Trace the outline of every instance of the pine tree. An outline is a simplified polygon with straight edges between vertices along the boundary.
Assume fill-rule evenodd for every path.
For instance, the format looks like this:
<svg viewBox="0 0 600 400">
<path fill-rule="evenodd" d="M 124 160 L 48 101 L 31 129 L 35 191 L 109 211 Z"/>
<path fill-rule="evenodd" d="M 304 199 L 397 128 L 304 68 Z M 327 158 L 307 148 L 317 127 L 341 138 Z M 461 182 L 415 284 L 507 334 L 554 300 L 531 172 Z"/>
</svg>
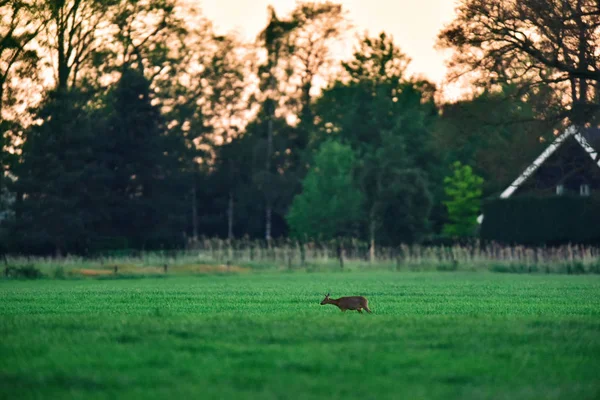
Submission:
<svg viewBox="0 0 600 400">
<path fill-rule="evenodd" d="M 179 243 L 184 229 L 183 215 L 188 211 L 184 202 L 185 196 L 189 191 L 185 184 L 184 170 L 186 149 L 182 137 L 167 134 L 164 120 L 158 107 L 153 105 L 149 81 L 136 70 L 124 67 L 121 79 L 109 98 L 110 113 L 103 128 L 103 132 L 97 136 L 97 149 L 100 171 L 98 188 L 103 188 L 101 203 L 105 205 L 109 219 L 97 229 L 100 233 L 118 243 L 138 248 L 169 246 Z"/>
<path fill-rule="evenodd" d="M 16 181 L 13 190 L 17 194 L 15 231 L 26 246 L 40 251 L 61 254 L 66 251 L 85 251 L 89 243 L 90 225 L 94 217 L 93 210 L 89 209 L 90 192 L 87 185 L 93 173 L 92 133 L 87 104 L 87 96 L 79 91 L 56 90 L 50 93 L 35 114 L 41 123 L 32 125 L 26 133 L 20 162 L 15 168 Z"/>
</svg>

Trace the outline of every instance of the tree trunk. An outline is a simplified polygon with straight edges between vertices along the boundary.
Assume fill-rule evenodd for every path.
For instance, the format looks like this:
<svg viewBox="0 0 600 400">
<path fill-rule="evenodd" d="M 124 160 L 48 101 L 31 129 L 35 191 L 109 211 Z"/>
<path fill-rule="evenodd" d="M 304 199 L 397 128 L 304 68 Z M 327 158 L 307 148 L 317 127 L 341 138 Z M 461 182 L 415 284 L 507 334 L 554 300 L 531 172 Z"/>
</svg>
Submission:
<svg viewBox="0 0 600 400">
<path fill-rule="evenodd" d="M 304 242 L 300 242 L 299 247 L 300 245 L 300 252 L 301 266 L 304 267 L 306 263 L 306 254 L 305 249 Z"/>
<path fill-rule="evenodd" d="M 1 81 L 0 79 L 0 121 L 3 121 L 3 111 L 4 91 L 4 87 L 5 83 L 3 78 Z M 0 149 L 1 152 L 4 149 Z"/>
<path fill-rule="evenodd" d="M 269 200 L 267 200 L 266 209 L 266 216 L 265 214 L 266 224 L 265 239 L 266 239 L 269 246 L 270 248 L 271 238 L 272 240 L 271 231 L 272 211 L 271 205 Z"/>
<path fill-rule="evenodd" d="M 267 131 L 267 141 L 266 168 L 266 200 L 265 223 L 265 238 L 269 245 L 271 240 L 272 207 L 271 200 L 272 189 L 271 186 L 271 159 L 273 144 L 273 128 L 274 106 L 274 102 L 268 105 L 270 106 L 269 113 Z"/>
<path fill-rule="evenodd" d="M 344 267 L 344 250 L 342 241 L 339 238 L 338 240 L 337 249 L 337 253 L 340 264 L 340 267 L 343 271 Z"/>
<path fill-rule="evenodd" d="M 68 75 L 69 75 L 67 54 L 65 48 L 65 38 L 67 23 L 65 20 L 66 18 L 63 7 L 60 7 L 57 11 L 56 20 L 58 52 L 57 58 L 58 60 L 58 77 L 57 88 L 60 90 L 66 90 L 68 86 Z"/>
<path fill-rule="evenodd" d="M 587 27 L 581 16 L 583 13 L 581 0 L 578 0 L 576 5 L 577 13 L 575 20 L 578 30 L 578 68 L 580 71 L 584 71 L 588 70 L 587 50 L 588 44 L 586 40 L 586 35 Z M 586 76 L 579 76 L 579 86 L 578 101 L 574 106 L 575 110 L 575 123 L 578 125 L 583 125 L 586 121 L 586 117 L 588 102 L 588 84 Z"/>
<path fill-rule="evenodd" d="M 572 104 L 577 104 L 579 100 L 577 92 L 577 83 L 576 78 L 572 77 L 570 78 L 571 94 L 572 100 Z"/>
<path fill-rule="evenodd" d="M 193 241 L 197 243 L 198 237 L 198 224 L 197 211 L 196 190 L 195 183 L 192 190 L 192 212 L 193 234 Z"/>
<path fill-rule="evenodd" d="M 228 209 L 227 213 L 228 219 L 228 239 L 231 241 L 234 237 L 233 232 L 233 228 L 234 206 L 234 200 L 232 191 L 230 191 L 229 194 Z"/>
<path fill-rule="evenodd" d="M 373 213 L 371 213 L 371 217 L 369 230 L 370 242 L 369 255 L 369 259 L 370 263 L 374 263 L 375 259 L 375 230 L 376 226 L 375 219 Z"/>
<path fill-rule="evenodd" d="M 302 90 L 302 107 L 301 114 L 302 122 L 306 125 L 304 126 L 312 127 L 313 123 L 313 116 L 312 111 L 310 107 L 311 103 L 310 91 L 312 87 L 311 78 L 308 82 L 303 85 Z"/>
</svg>

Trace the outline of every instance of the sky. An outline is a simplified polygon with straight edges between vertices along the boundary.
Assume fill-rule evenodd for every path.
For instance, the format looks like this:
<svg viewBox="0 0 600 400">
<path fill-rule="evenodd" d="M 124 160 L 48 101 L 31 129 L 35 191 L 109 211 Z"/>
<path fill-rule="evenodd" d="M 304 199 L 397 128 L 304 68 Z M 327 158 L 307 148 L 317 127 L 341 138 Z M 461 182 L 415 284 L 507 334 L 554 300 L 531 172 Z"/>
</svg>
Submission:
<svg viewBox="0 0 600 400">
<path fill-rule="evenodd" d="M 438 84 L 442 84 L 446 74 L 445 59 L 448 55 L 434 48 L 437 36 L 440 30 L 453 19 L 457 0 L 336 0 L 347 10 L 349 18 L 356 31 L 361 33 L 367 30 L 373 36 L 382 31 L 392 35 L 395 42 L 412 60 L 408 70 L 409 74 L 419 74 Z M 270 4 L 274 6 L 279 15 L 285 15 L 294 8 L 297 0 L 200 0 L 203 14 L 213 22 L 218 32 L 223 33 L 234 30 L 248 40 L 253 40 L 266 24 L 268 15 L 266 7 Z M 349 42 L 345 51 L 350 54 L 353 45 Z"/>
</svg>

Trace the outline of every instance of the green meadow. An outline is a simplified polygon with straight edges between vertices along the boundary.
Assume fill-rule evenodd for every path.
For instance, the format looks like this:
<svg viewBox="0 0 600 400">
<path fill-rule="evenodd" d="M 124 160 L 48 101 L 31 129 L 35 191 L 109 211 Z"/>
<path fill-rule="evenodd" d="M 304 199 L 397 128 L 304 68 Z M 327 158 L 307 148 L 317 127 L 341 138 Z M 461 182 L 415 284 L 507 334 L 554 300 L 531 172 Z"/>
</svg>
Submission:
<svg viewBox="0 0 600 400">
<path fill-rule="evenodd" d="M 527 275 L 457 272 L 283 272 L 255 273 L 120 279 L 38 280 L 34 281 L 0 280 L 0 399 L 122 398 L 145 399 L 185 398 L 197 399 L 600 399 L 600 276 Z M 374 314 L 341 313 L 337 308 L 318 304 L 329 290 L 332 296 L 365 295 Z"/>
</svg>

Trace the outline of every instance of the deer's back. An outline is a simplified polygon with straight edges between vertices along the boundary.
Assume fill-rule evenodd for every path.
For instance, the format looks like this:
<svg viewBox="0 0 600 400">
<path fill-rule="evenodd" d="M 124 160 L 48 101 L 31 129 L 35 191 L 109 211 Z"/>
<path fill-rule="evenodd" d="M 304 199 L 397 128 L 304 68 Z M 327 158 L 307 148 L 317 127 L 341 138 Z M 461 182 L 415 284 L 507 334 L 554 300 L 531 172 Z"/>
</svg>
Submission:
<svg viewBox="0 0 600 400">
<path fill-rule="evenodd" d="M 361 296 L 351 296 L 347 297 L 343 297 L 339 299 L 339 305 L 342 307 L 351 309 L 361 307 L 365 307 L 367 303 L 367 299 L 365 297 Z"/>
</svg>

